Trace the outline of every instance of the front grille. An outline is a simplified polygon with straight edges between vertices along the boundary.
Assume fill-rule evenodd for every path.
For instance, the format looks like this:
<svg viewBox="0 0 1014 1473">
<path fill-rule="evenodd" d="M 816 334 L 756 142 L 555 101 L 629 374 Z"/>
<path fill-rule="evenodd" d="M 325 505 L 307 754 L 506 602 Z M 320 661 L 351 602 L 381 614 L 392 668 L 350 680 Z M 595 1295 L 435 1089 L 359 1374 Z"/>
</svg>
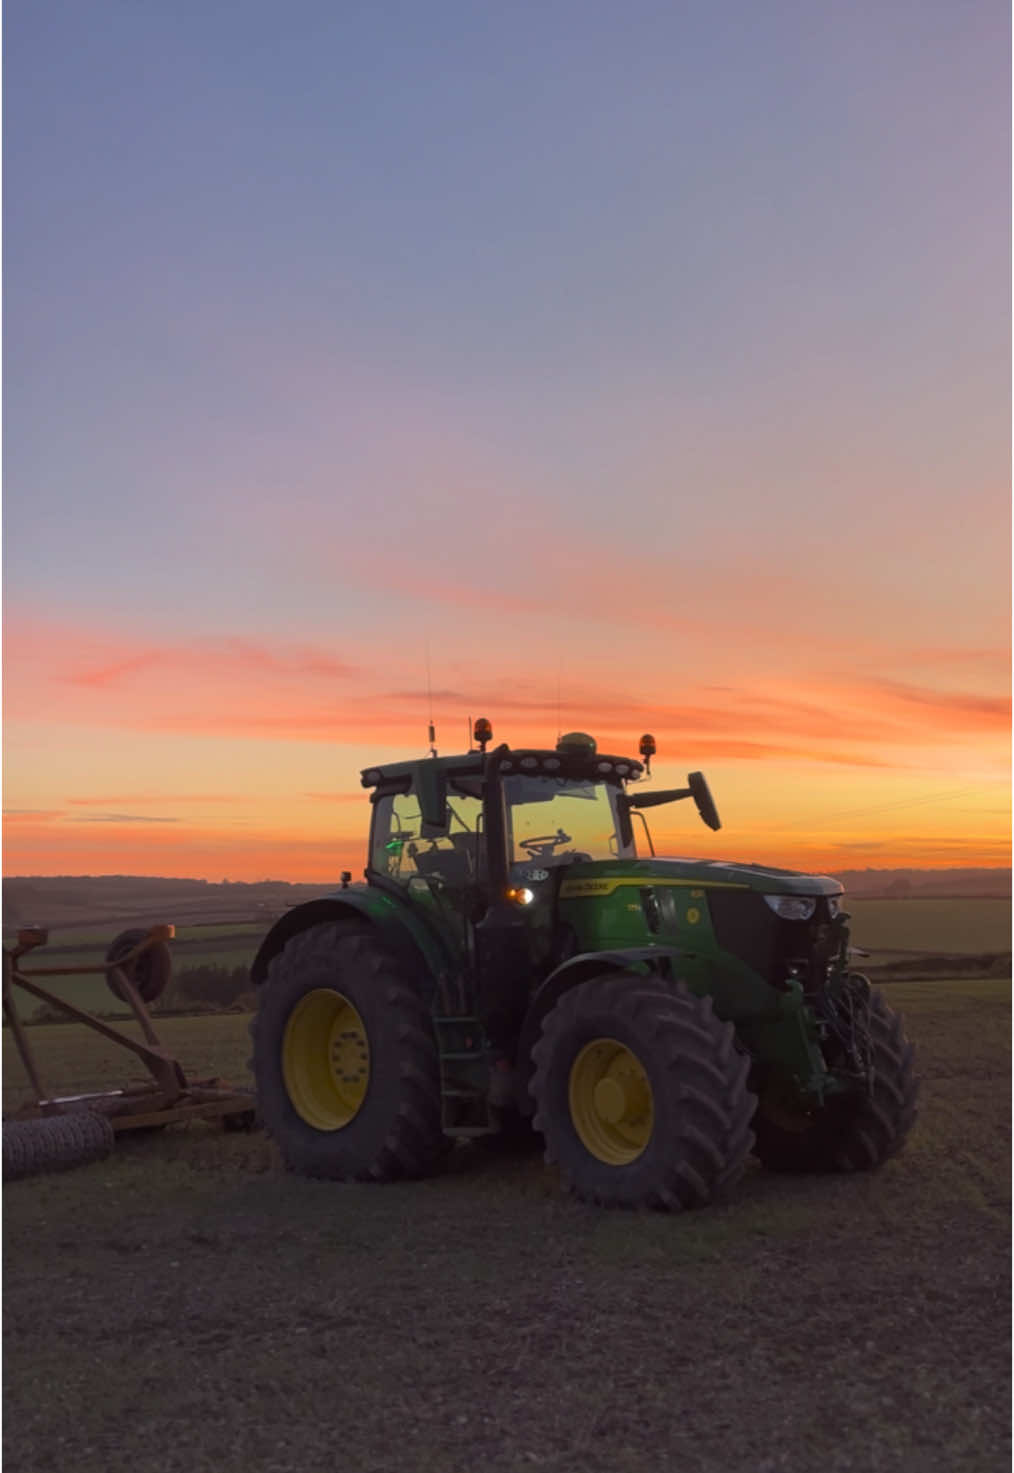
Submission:
<svg viewBox="0 0 1014 1473">
<path fill-rule="evenodd" d="M 778 916 L 758 892 L 711 890 L 708 897 L 713 927 L 719 946 L 734 955 L 775 985 L 783 984 L 792 966 L 799 967 L 805 989 L 813 992 L 823 985 L 828 966 L 838 950 L 838 939 L 826 898 L 818 897 L 814 915 L 809 921 L 792 921 Z"/>
</svg>

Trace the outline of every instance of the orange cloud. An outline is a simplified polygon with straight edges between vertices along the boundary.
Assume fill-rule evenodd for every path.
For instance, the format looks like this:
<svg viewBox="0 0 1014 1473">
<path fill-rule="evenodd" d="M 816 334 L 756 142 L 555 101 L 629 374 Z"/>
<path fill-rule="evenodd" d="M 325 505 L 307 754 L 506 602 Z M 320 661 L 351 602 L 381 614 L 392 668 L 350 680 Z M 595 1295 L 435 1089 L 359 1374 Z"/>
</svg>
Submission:
<svg viewBox="0 0 1014 1473">
<path fill-rule="evenodd" d="M 119 813 L 97 813 L 73 816 L 67 821 L 75 823 L 141 824 L 171 824 L 180 822 L 179 817 L 142 815 Z"/>
<path fill-rule="evenodd" d="M 6 872 L 10 874 L 92 874 L 129 873 L 210 879 L 335 881 L 343 868 L 359 876 L 365 863 L 365 822 L 355 824 L 355 832 L 311 836 L 293 829 L 270 832 L 253 828 L 239 833 L 207 828 L 112 825 L 61 827 L 57 835 L 50 824 L 31 825 L 27 820 L 7 838 Z M 685 827 L 668 834 L 652 826 L 658 852 L 745 860 L 825 873 L 858 866 L 868 854 L 879 866 L 912 865 L 927 868 L 1010 864 L 1010 846 L 1005 837 L 976 832 L 934 835 L 905 831 L 886 837 L 874 833 L 867 837 L 784 834 L 777 829 L 724 831 L 713 835 L 688 817 Z"/>
<path fill-rule="evenodd" d="M 162 653 L 150 652 L 110 662 L 102 666 L 79 670 L 73 670 L 61 677 L 74 684 L 102 689 L 118 683 L 125 679 L 144 671 L 156 668 L 166 662 Z"/>
<path fill-rule="evenodd" d="M 106 795 L 68 798 L 66 802 L 72 806 L 98 807 L 103 809 L 128 807 L 136 805 L 157 803 L 165 805 L 174 803 L 190 805 L 219 804 L 233 804 L 247 800 L 236 794 L 224 795 L 219 793 L 183 794 L 170 792 L 154 793 L 149 791 L 145 793 L 110 796 Z"/>
<path fill-rule="evenodd" d="M 254 880 L 279 878 L 325 882 L 337 879 L 344 868 L 360 874 L 366 861 L 363 837 L 308 837 L 297 832 L 272 833 L 256 832 L 231 833 L 212 829 L 172 829 L 126 825 L 62 827 L 57 840 L 47 824 L 34 828 L 25 823 L 6 838 L 5 874 L 144 874 L 186 878 Z"/>
<path fill-rule="evenodd" d="M 1008 644 L 976 648 L 947 646 L 918 646 L 900 652 L 908 663 L 948 666 L 959 665 L 966 667 L 972 665 L 990 667 L 1007 677 L 1010 669 L 1011 650 Z"/>
<path fill-rule="evenodd" d="M 730 828 L 714 851 L 804 867 L 839 863 L 853 841 L 906 863 L 960 854 L 967 863 L 1004 862 L 1004 811 L 959 830 L 934 812 L 922 827 L 864 816 L 811 824 L 812 803 L 847 810 L 870 791 L 878 801 L 931 802 L 934 788 L 994 784 L 1009 773 L 1009 702 L 989 661 L 962 666 L 925 665 L 925 680 L 896 679 L 882 661 L 874 671 L 814 665 L 818 673 L 765 675 L 745 650 L 737 673 L 727 666 L 698 677 L 677 658 L 633 668 L 615 656 L 629 643 L 625 635 L 597 656 L 578 645 L 558 704 L 556 672 L 537 639 L 506 637 L 490 658 L 475 657 L 468 622 L 432 696 L 421 679 L 419 654 L 381 632 L 356 639 L 355 664 L 336 657 L 325 643 L 233 639 L 158 640 L 58 621 L 12 617 L 6 624 L 7 872 L 169 872 L 215 878 L 325 878 L 343 868 L 361 869 L 367 817 L 357 771 L 383 748 L 386 760 L 424 755 L 427 714 L 435 710 L 440 751 L 463 750 L 467 717 L 489 716 L 498 739 L 517 745 L 551 746 L 558 730 L 589 729 L 605 752 L 632 753 L 643 730 L 656 734 L 660 769 L 715 766 L 730 803 Z M 323 749 L 338 743 L 356 749 L 333 774 Z M 702 836 L 677 829 L 677 847 L 699 849 Z M 797 795 L 801 773 L 809 783 L 805 804 Z M 94 764 L 96 792 L 88 791 L 89 761 Z"/>
<path fill-rule="evenodd" d="M 864 576 L 860 566 L 850 579 L 829 575 L 822 565 L 796 558 L 773 568 L 738 538 L 716 551 L 674 542 L 668 529 L 654 536 L 649 525 L 637 547 L 582 523 L 545 500 L 522 501 L 506 487 L 503 496 L 486 500 L 481 521 L 472 520 L 463 554 L 447 564 L 448 529 L 427 507 L 426 515 L 392 544 L 385 525 L 367 547 L 324 536 L 309 550 L 308 573 L 327 586 L 340 566 L 346 585 L 376 591 L 376 567 L 382 563 L 390 598 L 410 602 L 416 616 L 430 606 L 482 616 L 507 616 L 512 627 L 535 620 L 564 645 L 588 633 L 635 630 L 674 638 L 674 664 L 701 653 L 744 652 L 783 663 L 787 652 L 826 662 L 829 655 L 885 666 L 976 664 L 1004 672 L 1010 663 L 1002 645 L 915 645 L 901 631 L 903 611 L 873 583 L 870 598 L 856 598 Z M 448 503 L 448 519 L 460 526 L 474 500 L 474 488 L 465 482 Z M 508 563 L 502 552 L 508 541 L 522 551 Z M 419 570 L 430 566 L 443 568 L 438 577 Z"/>
<path fill-rule="evenodd" d="M 300 796 L 317 802 L 340 804 L 362 804 L 365 800 L 361 790 L 354 793 L 344 792 L 305 792 Z"/>
<path fill-rule="evenodd" d="M 900 706 L 917 706 L 930 713 L 935 721 L 952 720 L 958 729 L 972 729 L 979 727 L 989 729 L 1010 728 L 1011 704 L 1009 697 L 984 696 L 962 691 L 942 691 L 935 688 L 914 686 L 897 681 L 881 680 L 874 682 L 874 687 L 893 697 Z"/>
<path fill-rule="evenodd" d="M 114 652 L 109 637 L 63 626 L 8 626 L 7 719 L 19 716 L 174 733 L 419 747 L 424 713 L 436 709 L 442 731 L 457 733 L 466 717 L 481 712 L 515 742 L 547 742 L 558 720 L 554 677 L 535 674 L 525 682 L 476 678 L 469 690 L 399 685 L 393 656 L 354 665 L 335 658 L 327 648 L 303 643 L 272 646 L 240 639 L 140 645 L 125 642 Z M 763 683 L 755 675 L 736 683 L 715 684 L 687 681 L 680 701 L 627 697 L 619 685 L 569 679 L 561 720 L 590 727 L 599 738 L 626 748 L 646 728 L 687 753 L 745 759 L 797 759 L 867 767 L 895 763 L 911 748 L 953 738 L 1009 734 L 1009 698 L 990 692 L 946 689 L 877 677 L 845 675 Z"/>
<path fill-rule="evenodd" d="M 45 823 L 57 822 L 65 817 L 64 811 L 59 809 L 13 808 L 4 808 L 3 814 L 5 833 L 9 833 L 13 829 L 23 828 L 29 829 Z"/>
</svg>

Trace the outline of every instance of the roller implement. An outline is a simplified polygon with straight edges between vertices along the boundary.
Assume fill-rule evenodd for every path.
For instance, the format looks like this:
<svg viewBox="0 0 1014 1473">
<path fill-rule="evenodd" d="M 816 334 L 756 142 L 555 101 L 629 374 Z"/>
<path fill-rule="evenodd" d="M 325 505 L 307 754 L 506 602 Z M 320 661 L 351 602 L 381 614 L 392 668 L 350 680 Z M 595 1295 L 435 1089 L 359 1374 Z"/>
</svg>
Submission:
<svg viewBox="0 0 1014 1473">
<path fill-rule="evenodd" d="M 254 1100 L 250 1091 L 238 1090 L 219 1079 L 188 1080 L 179 1061 L 162 1047 L 146 1005 L 162 994 L 171 977 L 170 941 L 175 927 L 167 925 L 125 931 L 115 938 L 102 963 L 61 967 L 25 966 L 23 958 L 46 944 L 49 935 L 42 927 L 19 930 L 15 947 L 3 951 L 3 1013 L 33 1092 L 33 1099 L 3 1124 L 3 1173 L 5 1179 L 73 1166 L 107 1155 L 120 1132 L 146 1130 L 196 1118 L 221 1119 L 228 1127 L 241 1128 L 254 1123 Z M 149 1080 L 95 1093 L 60 1095 L 47 1091 L 29 1034 L 18 1015 L 14 989 L 20 989 L 71 1020 L 77 1021 L 132 1053 L 146 1067 Z M 112 995 L 130 1008 L 142 1036 L 138 1037 L 82 1009 L 43 985 L 43 979 L 104 973 Z"/>
<path fill-rule="evenodd" d="M 753 1150 L 765 1167 L 781 1171 L 849 1171 L 876 1168 L 901 1148 L 915 1118 L 917 1085 L 903 1023 L 863 976 L 850 969 L 849 920 L 838 881 L 759 865 L 656 856 L 644 812 L 656 806 L 689 799 L 710 829 L 721 827 L 706 779 L 695 771 L 682 789 L 645 790 L 655 739 L 642 737 L 638 758 L 605 755 L 587 733 L 570 733 L 550 749 L 494 747 L 490 723 L 481 720 L 469 752 L 366 768 L 361 777 L 373 808 L 365 884 L 352 886 L 288 912 L 267 935 L 252 968 L 258 993 L 253 1062 L 260 1113 L 290 1169 L 310 1176 L 365 1181 L 420 1176 L 435 1166 L 452 1140 L 527 1127 L 537 1131 L 573 1192 L 596 1203 L 681 1210 L 706 1203 L 731 1187 Z"/>
</svg>

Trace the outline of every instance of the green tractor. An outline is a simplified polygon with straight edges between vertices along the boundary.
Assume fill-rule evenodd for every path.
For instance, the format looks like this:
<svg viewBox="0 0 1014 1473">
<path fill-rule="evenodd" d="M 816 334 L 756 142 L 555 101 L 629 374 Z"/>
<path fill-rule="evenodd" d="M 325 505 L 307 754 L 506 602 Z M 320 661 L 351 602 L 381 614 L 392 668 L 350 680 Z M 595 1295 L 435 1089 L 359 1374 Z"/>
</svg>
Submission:
<svg viewBox="0 0 1014 1473">
<path fill-rule="evenodd" d="M 750 864 L 656 857 L 643 810 L 690 797 L 709 828 L 721 826 L 703 774 L 690 773 L 686 789 L 642 791 L 656 743 L 642 737 L 639 760 L 600 754 L 592 737 L 572 732 L 550 750 L 491 746 L 492 727 L 482 719 L 471 751 L 369 768 L 361 776 L 373 807 L 366 881 L 293 909 L 270 930 L 253 965 L 260 1003 L 252 1031 L 259 1111 L 290 1169 L 309 1176 L 366 1181 L 420 1176 L 435 1166 L 454 1139 L 522 1128 L 537 1131 L 573 1192 L 596 1203 L 681 1209 L 707 1203 L 735 1181 L 752 1149 L 769 1169 L 795 1171 L 872 1169 L 900 1150 L 916 1114 L 913 1050 L 897 1017 L 864 977 L 850 971 L 849 928 L 838 881 Z"/>
</svg>

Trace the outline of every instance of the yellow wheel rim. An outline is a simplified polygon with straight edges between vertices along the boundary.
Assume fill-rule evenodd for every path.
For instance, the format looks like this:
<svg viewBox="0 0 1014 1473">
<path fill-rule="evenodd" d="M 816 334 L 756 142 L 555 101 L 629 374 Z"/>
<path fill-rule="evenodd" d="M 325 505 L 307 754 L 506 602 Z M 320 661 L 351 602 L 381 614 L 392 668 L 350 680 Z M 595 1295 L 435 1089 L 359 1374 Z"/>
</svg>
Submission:
<svg viewBox="0 0 1014 1473">
<path fill-rule="evenodd" d="M 654 1109 L 651 1086 L 642 1063 L 631 1050 L 614 1039 L 598 1038 L 584 1046 L 572 1065 L 569 1080 L 569 1105 L 572 1122 L 581 1142 L 595 1158 L 609 1165 L 622 1166 L 635 1161 L 647 1147 L 653 1131 Z"/>
<path fill-rule="evenodd" d="M 294 1109 L 305 1122 L 321 1131 L 337 1131 L 348 1125 L 361 1110 L 369 1085 L 369 1045 L 362 1018 L 350 1001 L 339 991 L 321 988 L 308 993 L 296 1004 L 287 1021 L 282 1043 L 282 1070 L 285 1087 Z"/>
</svg>

